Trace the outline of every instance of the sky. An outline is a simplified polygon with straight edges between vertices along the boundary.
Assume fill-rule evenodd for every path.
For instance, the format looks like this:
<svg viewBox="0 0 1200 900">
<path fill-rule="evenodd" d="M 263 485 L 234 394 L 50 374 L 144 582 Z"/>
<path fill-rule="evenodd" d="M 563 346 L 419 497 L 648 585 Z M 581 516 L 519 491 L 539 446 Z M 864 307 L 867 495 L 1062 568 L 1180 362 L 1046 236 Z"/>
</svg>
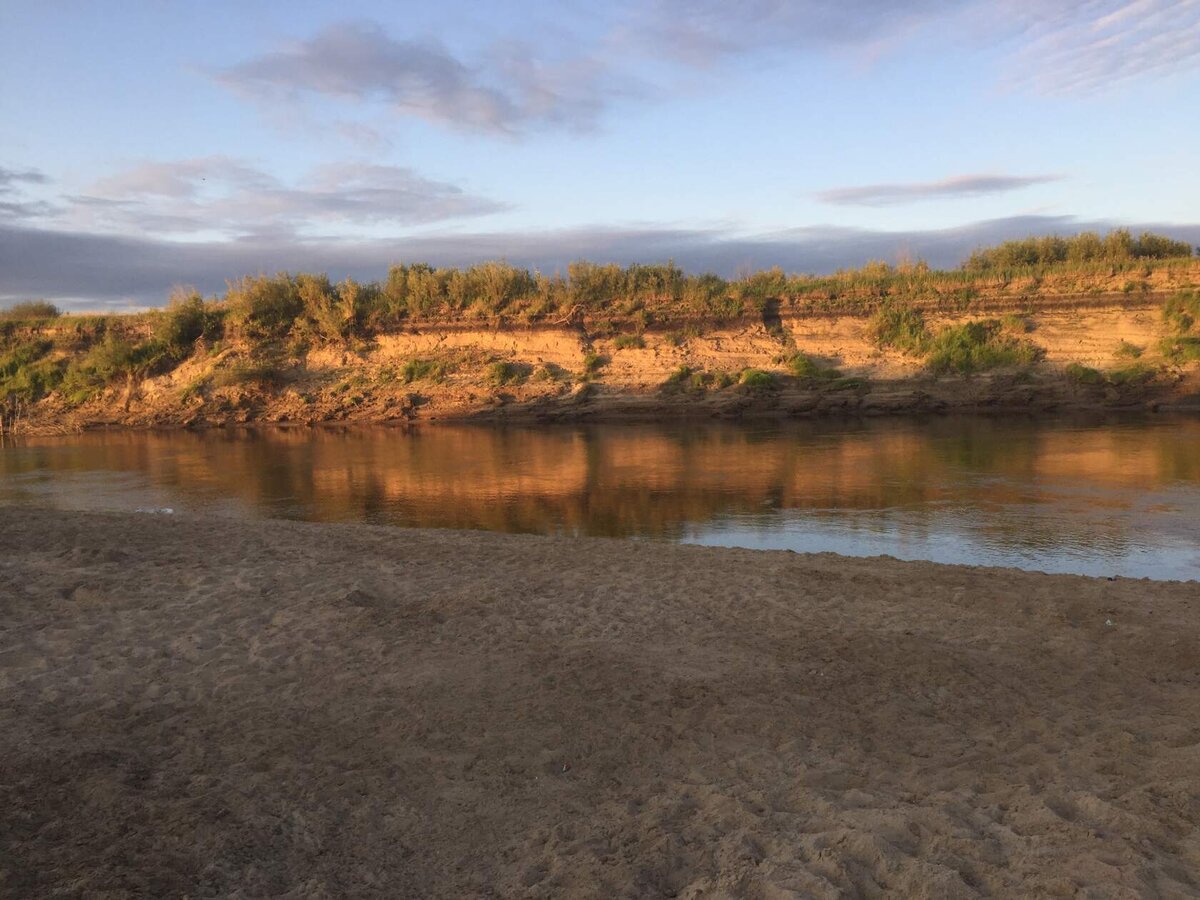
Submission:
<svg viewBox="0 0 1200 900">
<path fill-rule="evenodd" d="M 1200 0 L 807 0 L 644 0 L 640 2 L 460 2 L 149 0 L 0 2 L 0 302 L 46 297 L 68 308 L 123 308 L 162 304 L 176 284 L 215 294 L 236 276 L 291 269 L 381 279 L 393 262 L 463 265 L 499 258 L 552 273 L 575 259 L 625 263 L 675 261 L 690 271 L 740 272 L 777 265 L 794 272 L 827 272 L 873 260 L 925 259 L 937 266 L 956 266 L 972 248 L 1013 237 L 1125 226 L 1200 242 Z"/>
</svg>

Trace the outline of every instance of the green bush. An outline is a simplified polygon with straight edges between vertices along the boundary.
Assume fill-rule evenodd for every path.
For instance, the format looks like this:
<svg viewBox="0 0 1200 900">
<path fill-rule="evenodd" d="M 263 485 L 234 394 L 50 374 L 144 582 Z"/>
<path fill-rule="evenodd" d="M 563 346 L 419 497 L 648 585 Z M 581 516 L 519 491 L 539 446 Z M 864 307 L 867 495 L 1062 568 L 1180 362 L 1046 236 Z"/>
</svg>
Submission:
<svg viewBox="0 0 1200 900">
<path fill-rule="evenodd" d="M 1117 358 L 1137 359 L 1142 356 L 1144 349 L 1126 341 L 1122 340 L 1117 345 L 1114 354 Z"/>
<path fill-rule="evenodd" d="M 872 317 L 868 324 L 868 332 L 877 345 L 884 348 L 891 348 L 913 355 L 923 355 L 928 352 L 931 338 L 922 314 L 919 310 L 888 304 L 879 309 Z"/>
<path fill-rule="evenodd" d="M 0 356 L 0 401 L 11 402 L 15 400 L 25 402 L 35 402 L 53 391 L 62 382 L 63 366 L 49 357 L 54 347 L 51 341 L 41 339 L 18 344 Z"/>
<path fill-rule="evenodd" d="M 1070 262 L 1122 262 L 1138 259 L 1186 258 L 1192 256 L 1193 249 L 1190 244 L 1147 232 L 1135 239 L 1127 229 L 1115 229 L 1102 238 L 1093 232 L 1086 232 L 1067 238 L 1056 236 L 1035 237 L 1005 242 L 995 247 L 976 250 L 962 267 L 967 271 L 984 272 L 1032 266 L 1042 266 Z"/>
<path fill-rule="evenodd" d="M 294 323 L 305 311 L 305 302 L 296 279 L 284 273 L 273 278 L 262 276 L 243 278 L 232 286 L 226 296 L 229 323 L 237 332 L 253 341 L 263 341 L 282 337 L 289 331 Z M 311 280 L 320 280 L 318 276 L 307 276 Z"/>
<path fill-rule="evenodd" d="M 741 371 L 738 381 L 739 384 L 748 388 L 758 390 L 774 388 L 777 384 L 775 376 L 769 372 L 753 368 L 748 368 Z"/>
<path fill-rule="evenodd" d="M 1200 360 L 1200 337 L 1181 336 L 1164 339 L 1160 344 L 1161 354 L 1172 363 L 1179 365 Z"/>
<path fill-rule="evenodd" d="M 508 361 L 496 361 L 489 366 L 487 372 L 488 381 L 494 386 L 517 385 L 523 383 L 528 377 L 532 369 L 530 365 Z"/>
<path fill-rule="evenodd" d="M 189 354 L 197 341 L 203 339 L 213 342 L 221 337 L 223 329 L 223 314 L 221 310 L 205 303 L 198 293 L 176 296 L 158 317 L 154 327 L 154 338 L 180 358 Z"/>
<path fill-rule="evenodd" d="M 609 358 L 605 356 L 590 351 L 585 354 L 583 361 L 583 373 L 587 376 L 591 376 L 596 374 L 610 362 Z"/>
<path fill-rule="evenodd" d="M 830 380 L 840 378 L 842 373 L 835 368 L 823 367 L 810 357 L 803 353 L 798 352 L 790 357 L 786 362 L 787 367 L 793 376 L 801 379 L 814 380 Z"/>
<path fill-rule="evenodd" d="M 1200 291 L 1183 291 L 1168 299 L 1164 307 L 1163 314 L 1165 322 L 1178 334 L 1183 335 L 1192 331 L 1200 320 Z"/>
<path fill-rule="evenodd" d="M 1143 363 L 1137 363 L 1128 367 L 1112 370 L 1107 373 L 1107 379 L 1111 384 L 1119 386 L 1133 384 L 1139 384 L 1154 380 L 1157 376 L 1157 370 Z"/>
<path fill-rule="evenodd" d="M 982 320 L 948 327 L 940 331 L 929 341 L 926 362 L 928 368 L 937 373 L 955 372 L 965 374 L 1006 366 L 1029 365 L 1040 359 L 1041 352 L 1035 345 L 1015 337 L 1005 331 L 999 320 Z"/>
<path fill-rule="evenodd" d="M 633 334 L 624 334 L 615 338 L 613 342 L 614 347 L 619 350 L 626 349 L 641 349 L 645 347 L 645 341 L 641 335 Z"/>
<path fill-rule="evenodd" d="M 1079 384 L 1095 385 L 1104 383 L 1105 378 L 1098 370 L 1074 362 L 1065 367 L 1064 372 L 1068 379 Z"/>
<path fill-rule="evenodd" d="M 448 362 L 441 360 L 414 359 L 407 360 L 400 371 L 400 378 L 406 385 L 415 381 L 427 380 L 437 382 L 443 381 L 447 375 L 451 373 L 452 367 Z"/>
<path fill-rule="evenodd" d="M 44 300 L 21 302 L 0 310 L 0 321 L 14 321 L 37 320 L 56 318 L 60 316 L 61 312 L 57 306 Z"/>
</svg>

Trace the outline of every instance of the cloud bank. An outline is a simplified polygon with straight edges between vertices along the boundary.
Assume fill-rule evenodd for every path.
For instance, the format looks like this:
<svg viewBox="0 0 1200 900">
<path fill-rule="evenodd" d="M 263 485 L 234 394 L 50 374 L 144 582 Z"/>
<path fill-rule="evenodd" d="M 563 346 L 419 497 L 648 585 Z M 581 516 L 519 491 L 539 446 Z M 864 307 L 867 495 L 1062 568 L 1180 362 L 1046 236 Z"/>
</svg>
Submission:
<svg viewBox="0 0 1200 900">
<path fill-rule="evenodd" d="M 816 194 L 816 199 L 830 204 L 868 206 L 875 207 L 932 200 L 961 199 L 1008 192 L 1035 185 L 1061 180 L 1060 175 L 1021 176 L 991 175 L 982 174 L 959 176 L 931 182 L 905 183 L 888 183 L 831 189 Z"/>
</svg>

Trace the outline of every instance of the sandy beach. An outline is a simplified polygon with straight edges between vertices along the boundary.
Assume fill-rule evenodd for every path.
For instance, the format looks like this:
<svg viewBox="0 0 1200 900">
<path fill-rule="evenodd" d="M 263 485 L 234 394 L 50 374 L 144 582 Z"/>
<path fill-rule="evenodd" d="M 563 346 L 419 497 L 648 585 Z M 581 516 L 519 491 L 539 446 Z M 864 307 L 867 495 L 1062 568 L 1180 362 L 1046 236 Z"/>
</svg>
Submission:
<svg viewBox="0 0 1200 900">
<path fill-rule="evenodd" d="M 79 513 L 0 508 L 0 896 L 761 897 L 1179 897 L 1200 895 L 1200 585 L 1039 575 L 1015 571 L 617 541 L 134 514 Z"/>
</svg>

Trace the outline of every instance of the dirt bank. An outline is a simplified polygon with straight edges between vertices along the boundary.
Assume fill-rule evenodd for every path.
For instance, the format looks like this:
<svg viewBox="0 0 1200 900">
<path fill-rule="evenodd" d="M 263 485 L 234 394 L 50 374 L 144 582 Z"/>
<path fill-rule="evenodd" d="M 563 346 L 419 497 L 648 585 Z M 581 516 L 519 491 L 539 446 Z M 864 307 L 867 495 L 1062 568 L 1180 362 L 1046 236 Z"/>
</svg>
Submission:
<svg viewBox="0 0 1200 900">
<path fill-rule="evenodd" d="M 461 323 L 415 324 L 353 347 L 312 347 L 274 358 L 230 342 L 197 352 L 167 374 L 116 383 L 82 403 L 71 401 L 64 390 L 7 418 L 20 431 L 56 431 L 110 425 L 144 427 L 205 426 L 247 423 L 381 422 L 472 418 L 529 421 L 681 417 L 794 417 L 829 414 L 880 415 L 920 412 L 1053 411 L 1200 407 L 1200 369 L 1162 355 L 1171 332 L 1162 315 L 1163 296 L 1150 296 L 1042 307 L 1026 314 L 1006 313 L 1007 321 L 1036 352 L 1038 362 L 961 375 L 933 375 L 922 359 L 878 345 L 867 317 L 782 313 L 770 322 L 754 318 L 668 330 L 624 331 L 610 323 L 491 327 Z M 934 330 L 979 320 L 979 313 L 928 313 L 927 323 Z M 799 353 L 821 374 L 798 377 L 788 366 Z M 746 371 L 762 373 L 765 384 L 743 383 Z"/>
<path fill-rule="evenodd" d="M 0 803 L 0 893 L 13 896 L 610 896 L 754 897 L 1191 896 L 1200 891 L 1200 586 L 1090 579 L 920 564 L 628 542 L 11 509 L 0 510 Z"/>
</svg>

